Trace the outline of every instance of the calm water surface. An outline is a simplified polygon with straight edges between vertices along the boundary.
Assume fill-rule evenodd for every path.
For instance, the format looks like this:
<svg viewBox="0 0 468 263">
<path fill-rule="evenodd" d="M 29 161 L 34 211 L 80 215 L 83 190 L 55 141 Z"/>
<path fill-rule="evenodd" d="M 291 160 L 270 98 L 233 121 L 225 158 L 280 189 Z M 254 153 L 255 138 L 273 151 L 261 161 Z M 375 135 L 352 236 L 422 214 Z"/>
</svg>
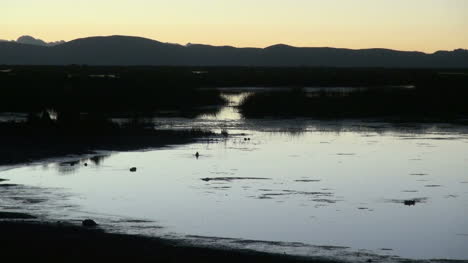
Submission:
<svg viewBox="0 0 468 263">
<path fill-rule="evenodd" d="M 75 164 L 54 162 L 17 168 L 0 172 L 0 178 L 9 179 L 7 183 L 24 185 L 3 187 L 0 204 L 4 209 L 19 210 L 26 209 L 46 218 L 78 220 L 88 217 L 97 219 L 105 228 L 135 233 L 182 238 L 193 242 L 298 254 L 348 258 L 369 253 L 417 259 L 445 258 L 450 259 L 468 259 L 468 135 L 466 128 L 449 125 L 429 125 L 396 129 L 387 124 L 354 122 L 322 122 L 307 120 L 241 120 L 234 107 L 226 107 L 216 116 L 203 116 L 196 120 L 178 119 L 154 119 L 162 127 L 206 127 L 216 130 L 226 127 L 233 136 L 193 144 L 139 152 L 113 153 L 92 160 L 84 158 Z M 235 104 L 242 96 L 229 95 Z M 129 168 L 134 166 L 138 168 L 136 173 L 129 172 Z M 198 151 L 201 156 L 197 159 L 193 154 Z"/>
</svg>

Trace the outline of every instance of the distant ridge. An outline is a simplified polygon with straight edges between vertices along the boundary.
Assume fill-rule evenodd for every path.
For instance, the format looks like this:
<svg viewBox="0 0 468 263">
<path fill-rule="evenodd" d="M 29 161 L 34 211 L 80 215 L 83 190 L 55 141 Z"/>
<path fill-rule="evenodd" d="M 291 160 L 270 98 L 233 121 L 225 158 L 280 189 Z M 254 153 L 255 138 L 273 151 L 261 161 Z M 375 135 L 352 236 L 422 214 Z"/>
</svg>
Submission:
<svg viewBox="0 0 468 263">
<path fill-rule="evenodd" d="M 62 40 L 54 42 L 46 42 L 41 39 L 35 38 L 31 36 L 27 35 L 22 35 L 24 36 L 20 36 L 16 41 L 14 40 L 10 40 L 12 41 L 0 39 L 0 42 L 11 42 L 16 43 L 33 45 L 42 46 L 52 46 L 62 44 L 66 42 Z"/>
<path fill-rule="evenodd" d="M 265 48 L 237 48 L 229 46 L 215 46 L 196 44 L 184 45 L 165 43 L 145 38 L 125 36 L 107 36 L 83 38 L 51 46 L 26 44 L 15 42 L 6 42 L 0 41 L 0 64 L 7 65 L 63 65 L 76 64 L 99 65 L 143 65 L 166 66 L 246 66 L 291 67 L 305 66 L 314 67 L 391 67 L 402 68 L 468 68 L 468 50 L 459 49 L 452 51 L 438 51 L 432 54 L 384 49 L 362 49 L 358 50 L 326 47 L 295 47 L 282 44 L 275 45 Z"/>
</svg>

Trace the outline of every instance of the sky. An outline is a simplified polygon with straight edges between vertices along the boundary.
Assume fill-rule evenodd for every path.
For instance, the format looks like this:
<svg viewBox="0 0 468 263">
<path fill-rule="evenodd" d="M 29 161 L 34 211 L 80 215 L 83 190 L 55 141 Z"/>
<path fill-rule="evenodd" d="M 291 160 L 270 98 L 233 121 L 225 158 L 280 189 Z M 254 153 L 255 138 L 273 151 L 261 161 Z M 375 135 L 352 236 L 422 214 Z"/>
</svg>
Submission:
<svg viewBox="0 0 468 263">
<path fill-rule="evenodd" d="M 358 48 L 384 48 L 430 52 L 460 48 L 468 49 L 468 0 L 0 0 L 0 39 L 13 40 L 22 35 L 29 35 L 48 41 L 66 40 L 99 35 L 128 35 L 145 37 L 165 42 L 184 44 L 189 43 L 199 43 L 215 45 L 229 45 L 239 47 L 264 47 L 280 43 L 296 46 Z"/>
</svg>

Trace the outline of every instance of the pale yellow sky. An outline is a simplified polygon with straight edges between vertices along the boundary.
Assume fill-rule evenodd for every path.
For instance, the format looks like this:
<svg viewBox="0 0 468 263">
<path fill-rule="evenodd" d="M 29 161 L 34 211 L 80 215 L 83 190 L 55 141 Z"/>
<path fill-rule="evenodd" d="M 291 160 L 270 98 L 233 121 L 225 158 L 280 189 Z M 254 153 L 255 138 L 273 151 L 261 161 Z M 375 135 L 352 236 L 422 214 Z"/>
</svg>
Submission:
<svg viewBox="0 0 468 263">
<path fill-rule="evenodd" d="M 140 36 L 162 41 L 184 44 L 189 42 L 244 47 L 263 47 L 279 43 L 283 43 L 298 46 L 326 46 L 352 48 L 370 48 L 375 47 L 432 52 L 436 50 L 450 50 L 458 48 L 468 48 L 468 0 L 1 0 L 0 17 L 0 39 L 12 40 L 22 35 L 29 35 L 49 41 L 66 40 L 90 36 L 114 34 Z"/>
</svg>

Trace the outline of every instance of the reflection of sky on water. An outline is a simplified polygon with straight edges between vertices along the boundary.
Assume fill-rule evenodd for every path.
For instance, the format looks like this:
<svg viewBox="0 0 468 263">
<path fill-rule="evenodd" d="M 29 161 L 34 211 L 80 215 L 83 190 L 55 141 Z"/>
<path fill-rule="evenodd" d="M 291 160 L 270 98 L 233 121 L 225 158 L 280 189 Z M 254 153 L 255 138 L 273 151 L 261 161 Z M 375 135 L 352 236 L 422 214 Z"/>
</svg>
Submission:
<svg viewBox="0 0 468 263">
<path fill-rule="evenodd" d="M 240 103 L 243 99 L 251 94 L 250 92 L 241 92 L 243 93 L 238 93 L 230 94 L 228 93 L 222 94 L 222 97 L 226 99 L 228 101 L 228 105 L 226 107 L 222 107 L 219 112 L 215 114 L 211 114 L 203 115 L 198 118 L 200 120 L 213 120 L 217 121 L 221 120 L 226 121 L 241 120 L 242 118 L 241 114 L 237 111 L 236 106 L 240 104 Z"/>
<path fill-rule="evenodd" d="M 189 235 L 198 242 L 222 244 L 268 250 L 273 243 L 257 243 L 249 240 L 300 242 L 313 245 L 341 246 L 412 258 L 449 258 L 468 259 L 468 136 L 465 128 L 451 125 L 410 125 L 395 127 L 387 124 L 350 121 L 340 122 L 322 122 L 302 119 L 290 120 L 242 120 L 236 112 L 235 101 L 217 116 L 203 116 L 197 119 L 155 119 L 159 126 L 176 128 L 201 127 L 217 130 L 227 128 L 234 135 L 225 140 L 205 141 L 183 146 L 169 147 L 153 151 L 117 153 L 102 157 L 12 169 L 0 173 L 0 178 L 10 179 L 7 183 L 62 190 L 35 191 L 42 201 L 34 204 L 34 211 L 44 216 L 53 209 L 49 217 L 68 219 L 90 217 L 97 219 L 111 229 L 124 229 L 133 233 L 177 235 Z M 311 255 L 345 255 L 342 250 L 316 248 L 289 243 L 280 245 L 280 250 Z M 243 239 L 207 239 L 199 236 Z M 137 173 L 130 173 L 129 167 L 138 167 Z M 32 204 L 18 204 L 12 208 L 27 207 Z M 3 206 L 10 201 L 2 194 Z M 197 150 L 201 154 L 198 160 L 193 156 Z M 14 192 L 10 191 L 10 200 L 14 200 Z M 54 197 L 51 193 L 67 192 Z M 55 198 L 52 203 L 43 200 Z"/>
<path fill-rule="evenodd" d="M 343 246 L 380 252 L 382 248 L 392 249 L 389 253 L 406 257 L 425 258 L 468 258 L 467 220 L 468 194 L 468 177 L 468 136 L 452 131 L 448 132 L 434 129 L 421 134 L 389 132 L 323 131 L 310 131 L 295 135 L 248 130 L 248 135 L 232 137 L 225 141 L 214 143 L 203 142 L 155 151 L 120 153 L 108 157 L 97 164 L 86 160 L 73 164 L 73 173 L 62 173 L 63 163 L 40 167 L 20 168 L 1 173 L 13 183 L 41 186 L 65 188 L 75 195 L 67 201 L 80 207 L 81 211 L 156 221 L 162 227 L 157 233 L 172 233 L 274 241 L 301 242 L 309 244 Z M 415 200 L 415 205 L 405 205 L 404 200 Z M 130 173 L 128 169 L 134 166 L 138 167 L 137 173 Z M 201 155 L 198 161 L 193 155 L 197 150 Z M 314 130 L 312 126 L 304 130 Z M 246 136 L 252 140 L 245 141 Z"/>
</svg>

